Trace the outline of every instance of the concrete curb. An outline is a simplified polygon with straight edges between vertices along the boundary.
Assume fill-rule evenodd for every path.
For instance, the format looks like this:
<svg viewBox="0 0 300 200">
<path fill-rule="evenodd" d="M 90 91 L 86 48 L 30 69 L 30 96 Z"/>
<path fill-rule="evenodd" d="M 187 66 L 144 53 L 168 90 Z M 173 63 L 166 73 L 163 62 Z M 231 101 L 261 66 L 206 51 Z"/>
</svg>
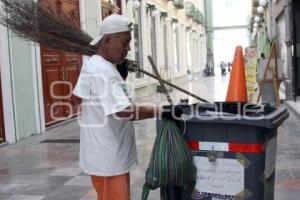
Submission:
<svg viewBox="0 0 300 200">
<path fill-rule="evenodd" d="M 292 111 L 300 120 L 300 104 L 296 102 L 292 101 L 285 101 L 284 103 L 290 111 Z"/>
</svg>

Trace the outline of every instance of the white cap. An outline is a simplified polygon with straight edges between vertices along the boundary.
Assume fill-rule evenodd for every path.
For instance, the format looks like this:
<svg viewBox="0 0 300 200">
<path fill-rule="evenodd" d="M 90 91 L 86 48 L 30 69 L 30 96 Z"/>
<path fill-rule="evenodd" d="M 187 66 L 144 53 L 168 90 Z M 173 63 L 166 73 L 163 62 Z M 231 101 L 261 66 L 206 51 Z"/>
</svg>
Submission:
<svg viewBox="0 0 300 200">
<path fill-rule="evenodd" d="M 90 43 L 90 45 L 95 45 L 102 39 L 104 35 L 116 33 L 125 32 L 131 31 L 132 22 L 131 24 L 129 18 L 126 17 L 121 15 L 114 14 L 105 18 L 102 22 L 99 28 L 100 28 L 100 32 L 99 33 Z"/>
</svg>

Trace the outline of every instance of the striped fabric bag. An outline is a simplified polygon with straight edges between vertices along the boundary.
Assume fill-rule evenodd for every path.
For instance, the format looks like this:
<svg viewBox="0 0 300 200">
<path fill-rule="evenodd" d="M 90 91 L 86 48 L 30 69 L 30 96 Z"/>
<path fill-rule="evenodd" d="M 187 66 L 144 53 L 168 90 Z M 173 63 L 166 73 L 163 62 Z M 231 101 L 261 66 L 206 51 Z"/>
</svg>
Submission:
<svg viewBox="0 0 300 200">
<path fill-rule="evenodd" d="M 146 181 L 143 188 L 142 196 L 142 200 L 147 200 L 150 191 L 158 188 L 159 186 L 161 189 L 161 200 L 173 200 L 172 196 L 174 191 L 167 189 L 170 188 L 176 188 L 176 190 L 180 190 L 180 197 L 175 197 L 181 200 L 185 200 L 189 199 L 194 187 L 195 183 L 196 169 L 193 163 L 193 155 L 186 142 L 178 127 L 175 122 L 170 120 L 162 119 L 162 125 L 158 132 L 154 145 L 151 156 L 148 168 L 146 174 Z"/>
</svg>

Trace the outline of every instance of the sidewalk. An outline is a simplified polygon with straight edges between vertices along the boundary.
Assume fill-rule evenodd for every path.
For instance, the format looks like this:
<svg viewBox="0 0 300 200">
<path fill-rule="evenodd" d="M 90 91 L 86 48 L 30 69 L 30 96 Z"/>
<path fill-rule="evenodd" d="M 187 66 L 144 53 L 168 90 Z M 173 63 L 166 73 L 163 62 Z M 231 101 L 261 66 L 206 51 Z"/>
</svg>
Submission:
<svg viewBox="0 0 300 200">
<path fill-rule="evenodd" d="M 293 101 L 287 101 L 284 103 L 289 109 L 291 111 L 300 119 L 300 101 L 299 101 L 300 99 L 297 99 L 297 102 Z"/>
<path fill-rule="evenodd" d="M 75 121 L 48 131 L 44 134 L 25 139 L 17 143 L 0 148 L 0 200 L 6 200 L 89 200 L 96 199 L 96 195 L 91 186 L 89 177 L 78 167 L 79 133 L 79 127 L 75 119 Z M 276 200 L 297 200 L 300 195 L 300 137 L 298 137 L 300 126 L 296 117 L 293 114 L 278 130 L 278 146 L 276 180 Z M 139 161 L 138 165 L 131 173 L 131 196 L 132 200 L 140 200 L 145 173 L 148 163 L 156 134 L 155 125 L 155 120 L 150 119 L 137 122 L 135 122 Z M 204 77 L 198 80 L 180 85 L 191 90 L 196 94 L 210 101 L 223 101 L 227 90 L 228 76 L 218 76 L 214 77 Z M 165 98 L 160 94 L 153 94 L 134 99 L 137 102 L 153 101 L 159 103 L 159 97 L 165 101 Z M 188 96 L 174 91 L 171 97 L 177 101 Z M 159 200 L 159 191 L 151 191 L 149 200 Z M 191 102 L 196 102 L 196 101 L 190 98 Z"/>
</svg>

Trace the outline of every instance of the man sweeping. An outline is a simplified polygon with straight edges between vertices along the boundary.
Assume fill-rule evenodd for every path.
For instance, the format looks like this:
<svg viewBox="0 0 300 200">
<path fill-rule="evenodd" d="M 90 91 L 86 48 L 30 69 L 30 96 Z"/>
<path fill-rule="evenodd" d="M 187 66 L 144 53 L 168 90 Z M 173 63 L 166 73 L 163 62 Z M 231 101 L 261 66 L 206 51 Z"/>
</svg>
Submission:
<svg viewBox="0 0 300 200">
<path fill-rule="evenodd" d="M 161 116 L 171 118 L 171 112 L 165 112 L 159 107 L 136 106 L 131 104 L 124 87 L 124 82 L 115 65 L 122 63 L 130 49 L 129 45 L 131 40 L 131 25 L 129 19 L 120 15 L 111 15 L 104 19 L 100 27 L 100 33 L 90 44 L 96 46 L 97 52 L 87 61 L 83 65 L 78 82 L 74 90 L 74 94 L 83 99 L 81 122 L 80 147 L 80 166 L 87 174 L 91 175 L 91 179 L 99 200 L 130 200 L 130 192 L 129 171 L 137 162 L 137 156 L 134 132 L 133 121 Z M 173 113 L 178 117 L 183 113 L 178 109 Z"/>
</svg>

